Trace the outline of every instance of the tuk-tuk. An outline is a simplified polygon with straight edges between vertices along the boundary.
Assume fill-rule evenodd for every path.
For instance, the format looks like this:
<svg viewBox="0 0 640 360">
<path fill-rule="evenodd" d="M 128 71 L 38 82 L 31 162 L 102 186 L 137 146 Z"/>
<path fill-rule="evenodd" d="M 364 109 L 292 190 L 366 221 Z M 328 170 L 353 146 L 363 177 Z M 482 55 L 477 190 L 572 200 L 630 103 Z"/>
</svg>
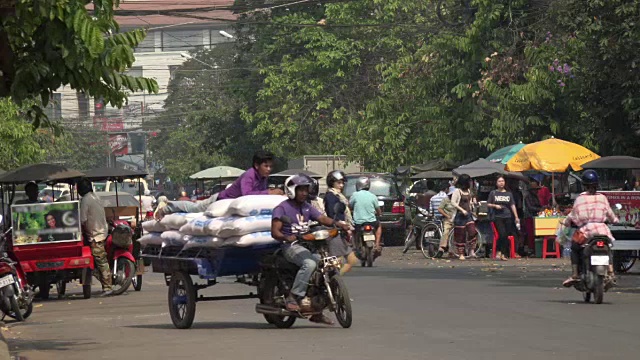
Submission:
<svg viewBox="0 0 640 360">
<path fill-rule="evenodd" d="M 27 277 L 28 284 L 39 289 L 39 298 L 48 299 L 51 284 L 56 283 L 59 297 L 65 294 L 67 281 L 79 280 L 83 287 L 84 298 L 91 298 L 91 285 L 94 262 L 90 247 L 83 241 L 80 220 L 80 209 L 79 200 L 46 203 L 22 201 L 22 204 L 13 204 L 10 208 L 11 216 L 6 218 L 12 220 L 5 222 L 12 230 L 11 241 L 8 248 L 9 256 L 21 266 Z M 15 185 L 31 182 L 50 184 L 65 183 L 72 185 L 85 174 L 60 165 L 44 164 L 33 164 L 8 172 L 0 176 L 0 187 L 9 188 L 10 193 L 8 201 L 12 204 Z"/>
</svg>

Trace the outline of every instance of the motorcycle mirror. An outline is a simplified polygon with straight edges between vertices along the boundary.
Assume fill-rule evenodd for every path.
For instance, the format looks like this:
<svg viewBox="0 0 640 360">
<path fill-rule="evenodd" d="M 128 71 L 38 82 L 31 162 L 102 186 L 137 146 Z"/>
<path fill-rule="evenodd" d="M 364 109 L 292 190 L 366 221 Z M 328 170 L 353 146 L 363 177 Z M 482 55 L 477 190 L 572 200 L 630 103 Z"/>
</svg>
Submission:
<svg viewBox="0 0 640 360">
<path fill-rule="evenodd" d="M 622 209 L 622 205 L 618 203 L 616 204 L 615 205 L 616 209 L 620 210 Z"/>
<path fill-rule="evenodd" d="M 280 218 L 280 219 L 284 224 L 288 224 L 288 225 L 292 224 L 292 221 L 290 217 L 286 215 L 285 215 Z"/>
</svg>

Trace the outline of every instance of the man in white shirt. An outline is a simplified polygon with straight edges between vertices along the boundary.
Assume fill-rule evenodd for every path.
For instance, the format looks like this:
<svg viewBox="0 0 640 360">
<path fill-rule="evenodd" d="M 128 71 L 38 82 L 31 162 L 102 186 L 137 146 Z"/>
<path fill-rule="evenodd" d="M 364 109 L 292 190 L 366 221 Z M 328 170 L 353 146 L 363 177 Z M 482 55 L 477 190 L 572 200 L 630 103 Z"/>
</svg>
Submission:
<svg viewBox="0 0 640 360">
<path fill-rule="evenodd" d="M 93 191 L 92 183 L 87 179 L 83 177 L 78 184 L 78 192 L 82 198 L 80 202 L 80 213 L 83 234 L 90 244 L 94 260 L 95 268 L 98 272 L 98 277 L 102 284 L 103 293 L 102 296 L 109 296 L 112 292 L 112 277 L 108 261 L 105 247 L 105 243 L 108 233 L 108 226 L 103 204 L 100 199 Z"/>
<path fill-rule="evenodd" d="M 150 196 L 150 192 L 149 190 L 145 190 L 144 194 L 141 198 L 141 206 L 142 212 L 143 214 L 151 212 L 153 212 L 153 206 L 156 201 L 154 197 Z"/>
</svg>

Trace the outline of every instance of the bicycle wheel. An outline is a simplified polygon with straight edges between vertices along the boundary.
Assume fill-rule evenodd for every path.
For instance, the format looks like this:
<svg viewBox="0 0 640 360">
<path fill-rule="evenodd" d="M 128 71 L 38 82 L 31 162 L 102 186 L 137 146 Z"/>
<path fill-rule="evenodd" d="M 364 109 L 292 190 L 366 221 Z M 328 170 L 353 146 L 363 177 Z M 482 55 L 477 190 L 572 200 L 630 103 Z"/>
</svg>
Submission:
<svg viewBox="0 0 640 360">
<path fill-rule="evenodd" d="M 410 247 L 415 241 L 416 232 L 416 228 L 415 225 L 412 225 L 410 230 L 407 234 L 405 240 L 405 245 L 403 250 L 403 254 L 404 254 L 408 251 Z"/>
<path fill-rule="evenodd" d="M 486 254 L 484 237 L 480 231 L 476 229 L 477 233 L 477 238 L 476 245 L 474 249 L 472 249 L 467 245 L 465 249 L 465 256 L 469 256 L 473 250 L 477 257 L 485 257 Z M 450 251 L 455 254 L 455 250 L 454 231 L 451 231 L 448 242 Z"/>
<path fill-rule="evenodd" d="M 441 229 L 437 224 L 433 223 L 427 223 L 424 227 L 421 233 L 420 239 L 421 243 L 421 250 L 424 257 L 428 259 L 433 258 L 435 255 L 439 246 L 442 235 Z"/>
</svg>

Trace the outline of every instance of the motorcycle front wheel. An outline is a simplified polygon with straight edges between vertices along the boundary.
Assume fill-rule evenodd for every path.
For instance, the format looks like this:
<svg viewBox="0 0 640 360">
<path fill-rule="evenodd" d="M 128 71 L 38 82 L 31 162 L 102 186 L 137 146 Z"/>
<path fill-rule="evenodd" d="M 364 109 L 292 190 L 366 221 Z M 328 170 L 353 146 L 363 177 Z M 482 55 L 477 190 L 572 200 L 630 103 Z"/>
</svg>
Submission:
<svg viewBox="0 0 640 360">
<path fill-rule="evenodd" d="M 113 295 L 119 295 L 125 292 L 130 286 L 132 282 L 132 279 L 135 275 L 135 266 L 133 262 L 123 257 L 118 259 L 116 263 L 116 269 L 114 269 L 113 286 Z"/>
<path fill-rule="evenodd" d="M 10 297 L 11 312 L 6 315 L 8 315 L 18 321 L 24 321 L 25 319 L 21 310 L 16 296 L 15 295 Z"/>
<path fill-rule="evenodd" d="M 336 305 L 334 312 L 337 320 L 340 325 L 344 328 L 349 328 L 352 324 L 352 309 L 350 299 L 347 288 L 342 278 L 338 276 L 333 276 L 330 280 L 330 285 L 331 289 Z"/>
</svg>

